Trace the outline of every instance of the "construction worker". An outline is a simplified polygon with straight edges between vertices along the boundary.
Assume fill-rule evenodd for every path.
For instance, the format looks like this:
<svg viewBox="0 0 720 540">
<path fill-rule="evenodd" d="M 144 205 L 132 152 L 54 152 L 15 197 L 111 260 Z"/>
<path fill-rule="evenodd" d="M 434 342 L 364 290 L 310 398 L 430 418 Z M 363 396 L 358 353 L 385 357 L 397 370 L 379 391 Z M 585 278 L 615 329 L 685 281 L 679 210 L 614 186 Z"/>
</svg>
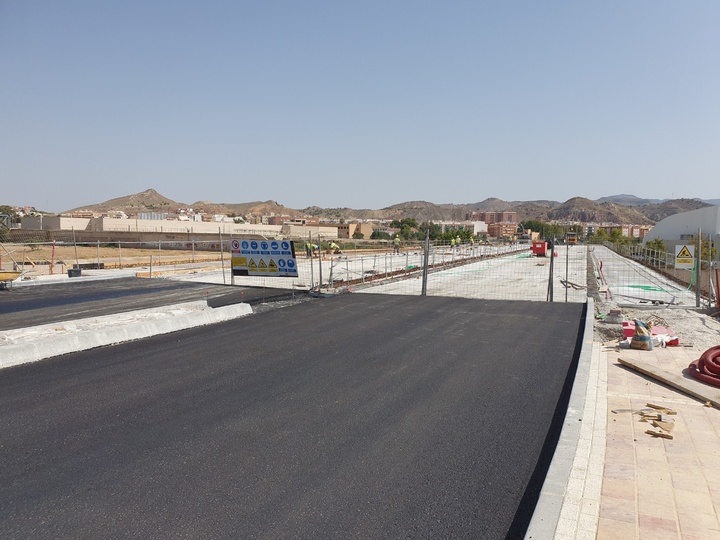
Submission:
<svg viewBox="0 0 720 540">
<path fill-rule="evenodd" d="M 399 254 L 400 252 L 400 243 L 401 243 L 400 239 L 398 235 L 395 235 L 395 237 L 393 241 L 394 247 L 394 252 L 395 254 Z"/>
<path fill-rule="evenodd" d="M 338 244 L 337 244 L 333 241 L 331 241 L 329 245 L 329 250 L 334 254 L 340 254 L 342 253 Z"/>
<path fill-rule="evenodd" d="M 453 251 L 456 243 L 455 238 L 451 238 L 451 244 L 450 242 L 451 248 Z"/>
<path fill-rule="evenodd" d="M 310 242 L 306 242 L 305 246 L 306 248 L 306 256 L 309 258 L 313 257 L 312 256 L 312 245 Z"/>
</svg>

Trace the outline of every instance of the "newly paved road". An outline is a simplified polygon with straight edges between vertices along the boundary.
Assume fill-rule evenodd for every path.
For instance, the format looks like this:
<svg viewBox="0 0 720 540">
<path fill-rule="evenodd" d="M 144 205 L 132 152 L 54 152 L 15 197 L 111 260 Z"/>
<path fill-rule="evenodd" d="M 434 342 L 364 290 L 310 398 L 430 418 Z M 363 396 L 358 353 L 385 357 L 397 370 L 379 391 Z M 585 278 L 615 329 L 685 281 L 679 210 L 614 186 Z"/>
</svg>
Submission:
<svg viewBox="0 0 720 540">
<path fill-rule="evenodd" d="M 245 302 L 252 304 L 270 300 L 286 298 L 298 293 L 285 289 L 274 289 L 243 287 L 234 287 L 216 284 L 197 283 L 160 279 L 147 279 L 127 277 L 123 278 L 17 287 L 0 291 L 0 331 L 89 317 L 93 317 L 200 300 L 206 300 L 213 307 L 230 303 Z"/>
<path fill-rule="evenodd" d="M 546 465 L 557 421 L 564 413 L 561 395 L 570 388 L 584 305 L 350 294 L 303 303 L 230 322 L 0 370 L 0 528 L 3 538 L 501 538 L 517 534 L 532 511 L 533 493 L 539 489 L 536 467 Z"/>
</svg>

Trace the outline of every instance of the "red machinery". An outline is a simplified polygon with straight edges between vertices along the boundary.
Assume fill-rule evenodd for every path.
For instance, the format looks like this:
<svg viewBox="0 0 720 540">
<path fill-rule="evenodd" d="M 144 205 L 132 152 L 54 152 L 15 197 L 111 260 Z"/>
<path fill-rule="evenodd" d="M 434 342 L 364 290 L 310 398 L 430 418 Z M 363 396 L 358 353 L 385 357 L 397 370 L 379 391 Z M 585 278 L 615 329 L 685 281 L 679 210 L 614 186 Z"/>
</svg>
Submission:
<svg viewBox="0 0 720 540">
<path fill-rule="evenodd" d="M 545 257 L 547 254 L 547 250 L 548 246 L 546 241 L 533 241 L 532 246 L 532 253 L 539 257 Z"/>
</svg>

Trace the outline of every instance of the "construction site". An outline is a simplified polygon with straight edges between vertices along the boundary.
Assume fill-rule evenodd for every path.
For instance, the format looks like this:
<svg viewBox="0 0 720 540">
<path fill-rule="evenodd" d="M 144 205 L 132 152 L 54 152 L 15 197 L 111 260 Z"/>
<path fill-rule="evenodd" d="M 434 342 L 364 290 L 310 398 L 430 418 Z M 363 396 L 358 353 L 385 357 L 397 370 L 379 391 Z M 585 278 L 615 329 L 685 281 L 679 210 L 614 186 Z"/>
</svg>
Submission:
<svg viewBox="0 0 720 540">
<path fill-rule="evenodd" d="M 2 418 L 8 466 L 0 476 L 0 501 L 15 501 L 0 522 L 4 529 L 22 532 L 47 509 L 59 504 L 65 514 L 91 519 L 100 511 L 97 503 L 78 493 L 41 466 L 29 481 L 45 495 L 30 497 L 18 475 L 28 461 L 49 459 L 27 446 L 39 435 L 32 426 L 50 413 L 57 431 L 49 436 L 84 438 L 85 426 L 95 426 L 97 442 L 117 446 L 116 430 L 153 449 L 147 459 L 129 448 L 119 462 L 80 442 L 69 449 L 87 470 L 105 471 L 112 483 L 91 472 L 77 479 L 102 499 L 121 505 L 140 496 L 147 508 L 114 514 L 117 534 L 134 522 L 144 529 L 159 511 L 175 520 L 162 526 L 164 534 L 179 535 L 194 522 L 207 532 L 240 531 L 248 537 L 291 528 L 309 536 L 508 538 L 711 538 L 720 527 L 720 469 L 717 460 L 720 396 L 710 374 L 720 345 L 717 269 L 710 265 L 678 282 L 642 262 L 645 256 L 625 257 L 605 246 L 537 244 L 403 246 L 402 250 L 296 253 L 297 277 L 240 276 L 233 272 L 232 253 L 142 251 L 121 247 L 65 246 L 51 272 L 33 272 L 21 257 L 53 260 L 53 254 L 4 246 L 3 268 L 10 262 L 24 271 L 0 295 L 0 312 L 7 323 L 0 331 L 4 399 L 18 399 L 36 383 L 57 387 L 41 403 Z M 113 398 L 96 411 L 83 412 L 80 425 L 62 413 L 65 388 L 96 369 L 116 385 L 138 386 L 148 399 L 141 405 L 106 388 Z M 167 478 L 153 487 L 170 502 L 163 511 L 132 487 L 159 465 Z M 56 514 L 43 531 L 75 536 L 80 525 Z M 202 388 L 216 397 L 193 402 L 200 416 L 192 421 L 177 398 L 196 395 Z M 199 503 L 191 508 L 178 491 L 190 473 Z M 186 463 L 206 463 L 206 474 L 223 495 L 222 499 Z M 52 458 L 64 470 L 73 470 L 71 455 L 57 451 Z M 127 379 L 113 367 L 128 362 L 141 379 Z M 632 345 L 644 323 L 649 323 L 645 350 Z M 113 428 L 115 414 L 144 407 Z M 188 426 L 203 436 L 190 441 L 183 433 Z M 213 353 L 200 364 L 191 360 L 203 351 Z M 232 491 L 232 482 L 248 486 L 243 492 Z M 246 508 L 231 515 L 217 509 Z M 152 429 L 165 424 L 162 437 Z"/>
</svg>

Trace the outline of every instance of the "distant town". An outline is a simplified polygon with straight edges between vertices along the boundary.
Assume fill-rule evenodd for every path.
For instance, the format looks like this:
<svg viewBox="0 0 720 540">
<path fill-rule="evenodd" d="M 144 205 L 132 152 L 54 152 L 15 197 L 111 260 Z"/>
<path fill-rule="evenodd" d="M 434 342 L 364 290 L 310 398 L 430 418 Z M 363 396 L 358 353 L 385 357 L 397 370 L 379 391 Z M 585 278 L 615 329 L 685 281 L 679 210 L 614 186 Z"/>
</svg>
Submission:
<svg viewBox="0 0 720 540">
<path fill-rule="evenodd" d="M 465 238 L 510 241 L 542 235 L 561 237 L 569 232 L 580 239 L 598 234 L 640 240 L 651 230 L 655 222 L 675 213 L 701 208 L 711 204 L 695 199 L 680 199 L 669 201 L 648 201 L 624 194 L 614 198 L 630 204 L 613 203 L 611 197 L 605 200 L 593 201 L 577 197 L 563 203 L 544 201 L 513 203 L 492 199 L 468 205 L 437 205 L 425 202 L 402 203 L 382 210 L 322 209 L 314 207 L 303 210 L 289 209 L 273 201 L 232 205 L 220 205 L 211 203 L 189 206 L 174 202 L 151 189 L 137 194 L 57 214 L 48 214 L 27 206 L 0 206 L 0 227 L 6 229 L 5 240 L 26 237 L 30 232 L 71 231 L 78 233 L 94 233 L 93 237 L 116 234 L 211 235 L 255 235 L 273 238 L 383 240 L 397 236 L 405 240 L 422 239 L 427 234 L 436 239 L 457 234 Z"/>
</svg>

